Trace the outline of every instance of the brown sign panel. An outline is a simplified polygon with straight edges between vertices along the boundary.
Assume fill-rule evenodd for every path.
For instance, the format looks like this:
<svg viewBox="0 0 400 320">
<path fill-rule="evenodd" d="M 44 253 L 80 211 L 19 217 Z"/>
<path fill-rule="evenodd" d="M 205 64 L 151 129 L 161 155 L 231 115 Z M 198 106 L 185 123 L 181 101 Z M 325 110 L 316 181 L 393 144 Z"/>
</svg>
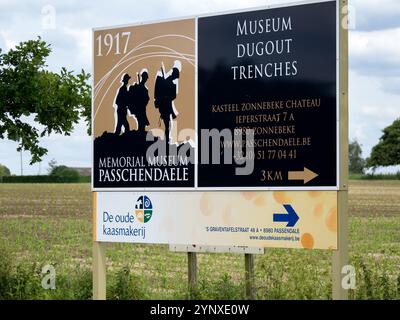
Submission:
<svg viewBox="0 0 400 320">
<path fill-rule="evenodd" d="M 176 21 L 99 30 L 94 31 L 93 41 L 94 75 L 93 98 L 93 136 L 94 140 L 93 187 L 101 189 L 114 188 L 135 188 L 154 187 L 183 188 L 194 187 L 195 101 L 195 19 Z"/>
</svg>

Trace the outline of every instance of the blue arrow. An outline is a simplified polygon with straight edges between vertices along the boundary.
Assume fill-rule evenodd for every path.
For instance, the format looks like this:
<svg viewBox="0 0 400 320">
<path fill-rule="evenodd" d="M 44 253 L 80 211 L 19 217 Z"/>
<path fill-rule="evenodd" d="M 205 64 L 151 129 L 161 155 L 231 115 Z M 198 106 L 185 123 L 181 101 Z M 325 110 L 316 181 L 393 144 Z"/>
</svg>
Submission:
<svg viewBox="0 0 400 320">
<path fill-rule="evenodd" d="M 283 205 L 287 212 L 288 213 L 274 213 L 273 216 L 273 221 L 276 222 L 287 222 L 286 228 L 287 227 L 294 227 L 297 222 L 299 219 L 298 215 L 297 214 L 291 205 L 287 204 Z"/>
</svg>

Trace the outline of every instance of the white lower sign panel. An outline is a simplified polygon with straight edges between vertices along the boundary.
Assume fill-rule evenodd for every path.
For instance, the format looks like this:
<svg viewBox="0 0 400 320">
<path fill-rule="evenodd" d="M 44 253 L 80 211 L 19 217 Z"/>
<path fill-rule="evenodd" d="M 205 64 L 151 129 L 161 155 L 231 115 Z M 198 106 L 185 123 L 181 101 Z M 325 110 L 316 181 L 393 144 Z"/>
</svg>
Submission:
<svg viewBox="0 0 400 320">
<path fill-rule="evenodd" d="M 222 246 L 237 246 L 320 249 L 337 249 L 337 193 L 333 191 L 264 191 L 261 192 L 99 192 L 94 194 L 94 240 L 104 242 L 151 243 L 168 244 L 188 244 Z"/>
</svg>

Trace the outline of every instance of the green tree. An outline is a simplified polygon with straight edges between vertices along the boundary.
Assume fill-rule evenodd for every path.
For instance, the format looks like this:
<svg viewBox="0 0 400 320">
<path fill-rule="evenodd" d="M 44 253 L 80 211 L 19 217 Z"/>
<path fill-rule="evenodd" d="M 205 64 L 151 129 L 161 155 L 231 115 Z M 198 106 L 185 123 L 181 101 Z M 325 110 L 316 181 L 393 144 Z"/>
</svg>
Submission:
<svg viewBox="0 0 400 320">
<path fill-rule="evenodd" d="M 91 75 L 83 71 L 76 75 L 64 68 L 58 73 L 47 71 L 45 62 L 51 51 L 50 46 L 39 37 L 37 40 L 31 40 L 21 43 L 6 53 L 2 53 L 0 48 L 0 139 L 6 138 L 19 142 L 18 151 L 22 149 L 29 151 L 32 157 L 31 164 L 38 162 L 48 151 L 39 145 L 39 138 L 54 133 L 68 135 L 72 132 L 74 124 L 82 117 L 86 120 L 90 132 L 91 88 L 87 81 Z M 43 128 L 39 130 L 37 124 Z"/>
<path fill-rule="evenodd" d="M 55 176 L 59 182 L 78 182 L 80 176 L 78 171 L 76 170 L 63 165 L 59 166 L 54 167 L 50 174 L 51 176 Z"/>
<path fill-rule="evenodd" d="M 367 161 L 367 166 L 374 168 L 381 166 L 385 166 L 400 165 L 400 118 L 397 119 L 390 125 L 383 130 L 383 134 L 380 139 L 378 144 L 373 147 L 371 153 L 370 157 Z"/>
<path fill-rule="evenodd" d="M 10 169 L 5 166 L 0 164 L 0 180 L 5 176 L 10 176 L 11 174 Z"/>
<path fill-rule="evenodd" d="M 349 143 L 349 169 L 350 173 L 357 173 L 355 174 L 363 173 L 366 163 L 365 159 L 362 158 L 362 150 L 361 146 L 358 142 L 357 140 L 353 140 L 353 141 Z"/>
</svg>

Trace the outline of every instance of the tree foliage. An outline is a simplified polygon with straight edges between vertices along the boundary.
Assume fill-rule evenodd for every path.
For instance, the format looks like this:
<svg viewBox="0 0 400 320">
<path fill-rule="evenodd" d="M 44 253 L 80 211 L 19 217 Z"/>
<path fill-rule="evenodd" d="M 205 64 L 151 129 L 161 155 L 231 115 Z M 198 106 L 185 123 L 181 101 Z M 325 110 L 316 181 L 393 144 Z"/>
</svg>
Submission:
<svg viewBox="0 0 400 320">
<path fill-rule="evenodd" d="M 22 149 L 29 151 L 32 155 L 31 164 L 40 161 L 42 156 L 46 154 L 47 150 L 39 145 L 39 138 L 53 133 L 68 135 L 72 132 L 74 125 L 82 116 L 90 126 L 91 88 L 87 81 L 91 75 L 82 70 L 77 76 L 63 67 L 59 74 L 46 70 L 45 62 L 51 51 L 50 46 L 39 37 L 37 40 L 31 40 L 21 43 L 6 53 L 2 53 L 0 48 L 0 139 L 8 138 L 19 143 L 18 152 Z"/>
<path fill-rule="evenodd" d="M 353 140 L 353 141 L 349 143 L 349 171 L 352 173 L 358 173 L 356 174 L 363 173 L 366 163 L 365 159 L 362 158 L 362 150 L 361 146 L 358 142 L 357 140 Z"/>
<path fill-rule="evenodd" d="M 10 176 L 11 174 L 10 169 L 5 166 L 0 164 L 0 179 L 5 176 Z"/>
<path fill-rule="evenodd" d="M 54 169 L 50 172 L 50 176 L 52 176 L 57 177 L 59 182 L 71 182 L 75 181 L 78 182 L 79 180 L 79 172 L 76 170 L 63 165 L 59 166 L 57 166 L 53 168 Z"/>
<path fill-rule="evenodd" d="M 397 119 L 390 125 L 383 130 L 383 134 L 380 139 L 378 144 L 372 148 L 371 155 L 367 162 L 368 167 L 375 168 L 381 166 L 385 166 L 400 165 L 400 118 Z"/>
</svg>

